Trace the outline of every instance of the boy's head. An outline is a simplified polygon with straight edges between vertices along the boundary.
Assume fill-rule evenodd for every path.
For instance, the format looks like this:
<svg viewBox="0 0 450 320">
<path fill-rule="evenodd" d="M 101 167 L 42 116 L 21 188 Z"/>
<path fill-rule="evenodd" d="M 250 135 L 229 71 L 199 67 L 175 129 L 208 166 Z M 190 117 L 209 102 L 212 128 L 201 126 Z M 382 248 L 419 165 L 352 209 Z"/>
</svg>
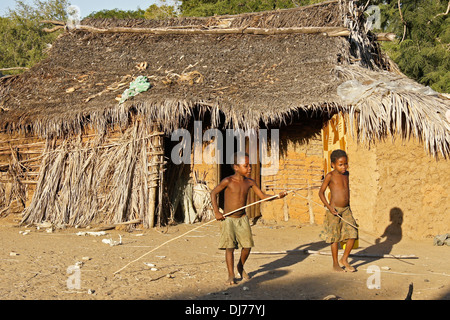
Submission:
<svg viewBox="0 0 450 320">
<path fill-rule="evenodd" d="M 339 149 L 332 151 L 330 158 L 333 169 L 337 170 L 342 173 L 346 172 L 348 167 L 348 157 L 345 151 Z"/>
<path fill-rule="evenodd" d="M 346 152 L 340 149 L 337 149 L 332 152 L 330 157 L 331 163 L 336 163 L 336 162 L 339 158 L 344 157 L 348 158 Z"/>
<path fill-rule="evenodd" d="M 236 173 L 240 173 L 244 175 L 248 175 L 251 171 L 251 167 L 249 163 L 249 155 L 246 153 L 240 153 L 236 152 L 234 155 L 233 160 L 233 164 L 231 164 L 232 167 L 235 172 Z"/>
</svg>

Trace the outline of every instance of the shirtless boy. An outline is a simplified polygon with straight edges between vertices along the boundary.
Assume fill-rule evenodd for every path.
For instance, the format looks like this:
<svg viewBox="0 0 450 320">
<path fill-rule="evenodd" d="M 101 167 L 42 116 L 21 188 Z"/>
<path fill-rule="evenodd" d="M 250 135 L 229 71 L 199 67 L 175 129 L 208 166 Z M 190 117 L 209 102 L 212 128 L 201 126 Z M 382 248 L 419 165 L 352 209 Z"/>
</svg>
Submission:
<svg viewBox="0 0 450 320">
<path fill-rule="evenodd" d="M 349 177 L 348 168 L 348 157 L 344 150 L 334 150 L 330 157 L 331 163 L 333 170 L 326 175 L 319 191 L 319 196 L 321 200 L 325 205 L 327 209 L 324 224 L 324 232 L 322 236 L 327 243 L 331 243 L 331 247 L 333 263 L 333 270 L 341 272 L 346 271 L 353 272 L 357 270 L 348 263 L 348 257 L 356 239 L 358 238 L 358 230 L 352 226 L 357 226 L 356 222 L 352 214 L 350 207 Z M 346 246 L 343 255 L 338 262 L 338 246 L 340 241 L 346 241 Z M 328 186 L 331 196 L 329 203 L 325 196 L 325 191 Z M 345 268 L 345 271 L 340 265 L 341 263 Z"/>
<path fill-rule="evenodd" d="M 249 178 L 251 171 L 251 166 L 249 163 L 249 156 L 245 154 L 244 159 L 235 154 L 233 167 L 235 174 L 225 178 L 211 191 L 211 199 L 216 219 L 221 221 L 221 234 L 219 244 L 219 249 L 225 249 L 225 255 L 228 273 L 228 278 L 227 283 L 231 285 L 236 283 L 234 269 L 234 250 L 242 247 L 241 255 L 236 268 L 242 279 L 250 279 L 249 275 L 244 271 L 244 265 L 254 244 L 249 221 L 245 213 L 245 209 L 234 213 L 226 217 L 223 216 L 246 205 L 247 197 L 248 193 L 251 187 L 259 198 L 264 199 L 272 197 L 262 192 L 253 179 Z M 224 214 L 219 212 L 217 200 L 217 195 L 224 190 Z M 279 198 L 286 196 L 287 192 L 280 192 Z"/>
</svg>

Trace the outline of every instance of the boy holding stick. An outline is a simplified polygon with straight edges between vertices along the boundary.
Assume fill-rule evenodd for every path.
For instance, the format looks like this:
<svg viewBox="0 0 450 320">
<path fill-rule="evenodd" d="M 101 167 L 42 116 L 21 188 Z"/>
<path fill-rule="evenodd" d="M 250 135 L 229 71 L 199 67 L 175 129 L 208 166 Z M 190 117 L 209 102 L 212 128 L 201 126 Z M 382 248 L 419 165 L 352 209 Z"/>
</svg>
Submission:
<svg viewBox="0 0 450 320">
<path fill-rule="evenodd" d="M 236 268 L 242 279 L 250 279 L 249 275 L 244 271 L 244 265 L 254 244 L 249 221 L 244 208 L 246 204 L 248 193 L 251 187 L 258 197 L 262 199 L 273 197 L 262 192 L 253 179 L 249 178 L 251 171 L 248 153 L 241 158 L 237 152 L 234 156 L 233 167 L 235 174 L 225 178 L 211 191 L 211 199 L 216 219 L 221 221 L 221 232 L 219 244 L 219 248 L 225 250 L 225 256 L 228 273 L 228 278 L 227 283 L 231 285 L 236 283 L 234 271 L 234 250 L 242 247 L 240 258 Z M 224 214 L 219 212 L 217 200 L 217 196 L 223 189 L 225 198 L 224 205 Z M 282 198 L 286 196 L 288 192 L 281 192 L 277 198 Z M 235 212 L 225 217 L 226 213 Z"/>
<path fill-rule="evenodd" d="M 348 170 L 348 158 L 346 152 L 338 149 L 332 152 L 330 159 L 333 170 L 326 175 L 319 191 L 319 196 L 321 200 L 325 205 L 327 209 L 324 224 L 324 232 L 322 236 L 327 243 L 331 243 L 331 247 L 333 263 L 333 270 L 339 272 L 346 271 L 353 272 L 357 270 L 348 263 L 348 257 L 358 236 L 357 225 L 350 208 L 349 175 Z M 338 246 L 340 241 L 347 241 L 343 255 L 338 262 Z M 326 187 L 330 188 L 331 198 L 329 203 L 325 196 Z M 340 264 L 344 266 L 346 270 L 343 270 Z"/>
</svg>

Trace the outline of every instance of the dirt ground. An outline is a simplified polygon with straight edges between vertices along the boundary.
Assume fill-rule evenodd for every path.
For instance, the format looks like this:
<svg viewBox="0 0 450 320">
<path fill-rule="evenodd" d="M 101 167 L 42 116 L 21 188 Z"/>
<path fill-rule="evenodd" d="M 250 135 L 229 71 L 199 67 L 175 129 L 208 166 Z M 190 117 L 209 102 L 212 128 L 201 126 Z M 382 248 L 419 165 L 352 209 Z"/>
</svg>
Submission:
<svg viewBox="0 0 450 320">
<path fill-rule="evenodd" d="M 329 247 L 318 237 L 322 226 L 296 225 L 289 223 L 270 224 L 260 220 L 252 228 L 256 245 L 246 265 L 246 269 L 252 278 L 232 286 L 225 285 L 226 269 L 223 251 L 217 249 L 219 222 L 214 222 L 173 241 L 133 263 L 117 274 L 113 274 L 126 265 L 164 242 L 199 226 L 179 224 L 164 230 L 136 230 L 132 232 L 121 230 L 108 230 L 104 236 L 80 235 L 76 233 L 91 231 L 91 229 L 74 229 L 56 230 L 51 233 L 35 227 L 18 227 L 14 215 L 0 220 L 0 300 L 214 300 L 321 300 L 331 295 L 344 300 L 357 300 L 405 299 L 410 283 L 413 283 L 412 300 L 450 300 L 450 246 L 433 246 L 433 239 L 419 241 L 404 238 L 393 246 L 376 244 L 373 236 L 361 232 L 360 247 L 352 252 L 404 255 L 416 255 L 416 259 L 371 258 L 353 257 L 349 260 L 358 270 L 354 273 L 336 273 L 331 271 L 331 255 L 304 254 L 303 249 L 330 252 Z M 122 238 L 122 245 L 113 246 L 103 243 L 103 239 L 119 240 L 119 234 Z M 299 250 L 288 254 L 261 254 L 261 252 Z M 368 289 L 368 285 L 379 285 L 379 288 Z"/>
</svg>

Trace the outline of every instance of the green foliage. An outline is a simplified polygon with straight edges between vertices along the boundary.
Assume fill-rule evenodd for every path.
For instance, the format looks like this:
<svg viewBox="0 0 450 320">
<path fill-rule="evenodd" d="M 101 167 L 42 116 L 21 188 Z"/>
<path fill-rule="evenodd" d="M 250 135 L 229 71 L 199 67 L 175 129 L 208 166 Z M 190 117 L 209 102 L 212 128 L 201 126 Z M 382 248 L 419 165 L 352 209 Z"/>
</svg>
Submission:
<svg viewBox="0 0 450 320">
<path fill-rule="evenodd" d="M 382 28 L 381 32 L 394 32 L 397 36 L 397 41 L 390 43 L 382 43 L 382 48 L 398 65 L 405 74 L 419 82 L 430 87 L 436 91 L 450 93 L 450 14 L 445 15 L 449 1 L 431 0 L 401 0 L 401 9 L 406 27 L 405 39 L 401 41 L 404 31 L 404 24 L 401 19 L 397 1 L 373 0 L 371 4 L 379 5 L 382 16 Z"/>
<path fill-rule="evenodd" d="M 107 10 L 103 10 L 96 12 L 94 12 L 87 16 L 87 18 L 105 18 L 128 19 L 152 19 L 157 20 L 164 19 L 177 16 L 178 15 L 176 7 L 171 5 L 168 5 L 166 0 L 159 0 L 159 5 L 155 4 L 150 5 L 146 10 L 141 9 L 124 11 L 119 9 Z"/>
<path fill-rule="evenodd" d="M 153 19 L 157 20 L 164 19 L 177 16 L 177 11 L 175 7 L 170 5 L 167 5 L 165 0 L 160 0 L 159 5 L 155 4 L 150 5 L 146 10 L 140 9 L 133 11 L 131 10 L 125 11 L 117 9 L 109 10 L 103 10 L 96 12 L 94 12 L 87 16 L 87 18 L 105 18 L 128 19 Z"/>
<path fill-rule="evenodd" d="M 116 8 L 117 9 L 107 10 L 103 10 L 95 12 L 92 13 L 87 16 L 87 18 L 96 18 L 100 19 L 105 18 L 128 19 L 141 19 L 145 18 L 145 11 L 141 9 L 135 10 L 136 11 L 131 10 L 123 11 L 125 10 L 120 10 Z"/>
<path fill-rule="evenodd" d="M 66 8 L 70 5 L 67 0 L 46 0 L 48 1 L 34 0 L 33 3 L 35 5 L 28 5 L 25 1 L 16 0 L 16 8 L 13 10 L 9 9 L 9 16 L 14 20 L 20 21 L 27 20 L 38 22 L 43 19 L 63 20 L 67 18 L 66 12 Z"/>
<path fill-rule="evenodd" d="M 144 16 L 147 19 L 152 19 L 157 20 L 164 19 L 177 16 L 177 12 L 174 6 L 173 6 L 162 4 L 159 6 L 155 4 L 153 4 L 148 8 L 146 10 Z"/>
<path fill-rule="evenodd" d="M 55 0 L 45 1 L 35 0 L 33 7 L 21 1 L 16 1 L 16 6 L 15 10 L 9 10 L 7 17 L 0 17 L 0 68 L 23 67 L 31 67 L 37 62 L 44 58 L 47 46 L 52 43 L 59 33 L 47 33 L 42 31 L 43 25 L 40 21 L 45 20 L 66 20 L 67 16 L 65 10 L 68 5 L 68 0 Z M 3 72 L 12 74 L 15 72 Z"/>
<path fill-rule="evenodd" d="M 146 10 L 140 9 L 134 10 L 136 11 L 131 10 L 125 11 L 117 9 L 109 10 L 103 10 L 96 12 L 94 12 L 87 16 L 87 18 L 105 18 L 128 19 L 156 19 L 154 20 L 164 19 L 177 16 L 177 11 L 175 6 L 167 5 L 165 0 L 160 0 L 159 5 L 155 4 L 150 5 Z"/>
<path fill-rule="evenodd" d="M 256 12 L 261 11 L 295 7 L 296 5 L 295 1 L 289 0 L 246 0 L 248 1 L 240 0 L 184 0 L 180 6 L 180 9 L 183 16 L 211 16 L 215 15 L 238 14 L 248 12 Z M 301 3 L 306 1 L 297 1 Z"/>
</svg>

